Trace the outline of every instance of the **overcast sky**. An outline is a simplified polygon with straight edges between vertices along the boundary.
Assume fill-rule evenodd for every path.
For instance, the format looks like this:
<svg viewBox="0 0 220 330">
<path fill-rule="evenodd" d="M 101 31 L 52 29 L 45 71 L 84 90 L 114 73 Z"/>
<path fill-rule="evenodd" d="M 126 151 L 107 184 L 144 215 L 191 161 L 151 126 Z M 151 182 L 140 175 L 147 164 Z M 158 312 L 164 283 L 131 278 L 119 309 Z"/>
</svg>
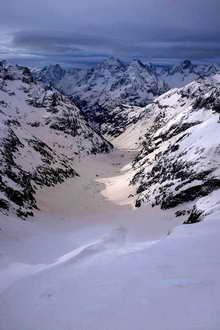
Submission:
<svg viewBox="0 0 220 330">
<path fill-rule="evenodd" d="M 90 65 L 112 55 L 125 60 L 132 58 L 138 58 L 157 63 L 173 63 L 186 58 L 201 62 L 220 62 L 220 0 L 3 0 L 1 4 L 0 17 L 0 59 L 8 59 L 12 62 L 36 66 L 40 66 L 52 63 L 77 66 Z"/>
</svg>

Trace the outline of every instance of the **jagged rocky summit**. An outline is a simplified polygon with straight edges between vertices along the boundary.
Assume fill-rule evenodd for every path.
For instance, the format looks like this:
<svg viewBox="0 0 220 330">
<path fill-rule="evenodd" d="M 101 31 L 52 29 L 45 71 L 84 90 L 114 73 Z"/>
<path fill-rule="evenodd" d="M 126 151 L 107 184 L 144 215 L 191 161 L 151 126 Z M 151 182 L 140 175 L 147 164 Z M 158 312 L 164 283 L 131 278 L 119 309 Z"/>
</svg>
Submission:
<svg viewBox="0 0 220 330">
<path fill-rule="evenodd" d="M 120 109 L 121 105 L 130 105 L 140 107 L 144 106 L 150 103 L 159 96 L 170 89 L 176 87 L 181 87 L 194 80 L 212 75 L 220 71 L 220 66 L 216 65 L 200 65 L 192 64 L 188 59 L 178 65 L 168 66 L 158 66 L 150 63 L 145 64 L 138 60 L 134 60 L 127 64 L 123 63 L 117 58 L 112 57 L 98 64 L 92 68 L 86 69 L 74 69 L 64 70 L 60 65 L 51 65 L 40 70 L 34 72 L 34 76 L 46 85 L 53 86 L 63 93 L 72 97 L 74 101 L 82 111 L 84 111 L 91 124 L 105 134 L 106 130 L 106 121 L 110 124 L 113 131 L 117 128 L 112 121 L 114 115 Z"/>
<path fill-rule="evenodd" d="M 70 95 L 78 102 L 81 104 L 83 111 L 91 111 L 98 108 L 107 109 L 126 103 L 130 105 L 145 105 L 155 97 L 167 90 L 166 87 L 158 77 L 155 70 L 152 66 L 144 64 L 137 60 L 133 61 L 128 65 L 115 58 L 110 58 L 94 67 L 95 68 L 83 69 L 73 69 L 65 72 L 59 65 L 50 66 L 40 71 L 36 74 L 37 79 L 51 84 L 60 90 L 65 94 Z"/>
</svg>

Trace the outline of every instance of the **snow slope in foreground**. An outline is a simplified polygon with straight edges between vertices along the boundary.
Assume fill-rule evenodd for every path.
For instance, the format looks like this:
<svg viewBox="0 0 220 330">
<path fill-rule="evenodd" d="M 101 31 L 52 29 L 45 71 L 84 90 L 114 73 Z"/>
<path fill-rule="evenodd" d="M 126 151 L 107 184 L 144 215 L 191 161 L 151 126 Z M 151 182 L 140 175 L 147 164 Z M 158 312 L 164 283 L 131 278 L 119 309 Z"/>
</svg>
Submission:
<svg viewBox="0 0 220 330">
<path fill-rule="evenodd" d="M 86 214 L 78 207 L 71 206 L 71 201 L 66 201 L 66 217 L 54 213 L 50 215 L 49 210 L 26 222 L 6 217 L 0 217 L 0 312 L 0 328 L 6 330 L 30 329 L 35 330 L 143 330 L 216 330 L 220 328 L 219 314 L 220 310 L 219 255 L 219 239 L 220 223 L 216 212 L 215 217 L 194 225 L 180 226 L 172 233 L 172 229 L 176 224 L 172 214 L 155 208 L 143 207 L 137 210 L 128 209 L 122 201 L 127 199 L 122 183 L 122 192 L 115 182 L 121 174 L 121 181 L 126 180 L 125 173 L 129 174 L 129 168 L 124 166 L 128 159 L 120 153 L 96 156 L 90 163 L 91 172 L 86 174 L 86 160 L 82 160 L 80 166 L 84 183 L 77 186 L 77 195 L 84 196 L 84 203 L 88 209 Z M 65 183 L 42 192 L 44 199 L 49 202 L 48 207 L 54 208 L 53 196 L 57 197 L 57 204 L 62 202 L 67 195 L 64 190 L 68 191 L 68 198 L 75 191 L 76 180 L 72 180 L 72 187 Z M 215 204 L 215 191 L 209 208 Z M 102 185 L 94 185 L 94 178 Z M 72 204 L 78 203 L 75 195 Z M 104 203 L 103 209 L 98 207 Z M 47 197 L 52 193 L 51 200 Z M 94 209 L 93 202 L 98 208 Z M 96 192 L 94 199 L 94 188 Z"/>
<path fill-rule="evenodd" d="M 12 264 L 1 275 L 10 281 L 10 273 L 18 274 L 17 279 L 14 284 L 2 291 L 0 299 L 0 319 L 1 329 L 14 330 L 20 329 L 45 330 L 81 330 L 113 330 L 193 330 L 218 330 L 220 326 L 219 314 L 220 310 L 219 251 L 219 238 L 220 224 L 219 220 L 211 219 L 198 224 L 178 227 L 173 234 L 158 241 L 150 242 L 134 242 L 126 241 L 126 230 L 119 228 L 101 236 L 97 239 L 86 243 L 45 264 L 19 262 Z M 60 236 L 54 244 L 63 244 Z"/>
</svg>

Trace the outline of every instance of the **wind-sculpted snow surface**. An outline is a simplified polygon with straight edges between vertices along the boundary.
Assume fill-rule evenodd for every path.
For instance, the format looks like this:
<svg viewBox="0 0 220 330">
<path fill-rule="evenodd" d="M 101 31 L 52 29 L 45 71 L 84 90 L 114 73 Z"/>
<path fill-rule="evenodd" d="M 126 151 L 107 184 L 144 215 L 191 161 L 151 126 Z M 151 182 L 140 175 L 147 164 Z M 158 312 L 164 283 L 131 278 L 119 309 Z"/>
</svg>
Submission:
<svg viewBox="0 0 220 330">
<path fill-rule="evenodd" d="M 187 212 L 189 213 L 188 223 L 192 223 L 198 221 L 204 211 L 208 212 L 209 209 L 213 211 L 220 201 L 220 194 L 218 189 L 220 188 L 220 138 L 219 134 L 220 122 L 219 118 L 220 110 L 220 75 L 216 75 L 211 78 L 202 79 L 192 83 L 181 89 L 174 89 L 168 92 L 157 99 L 154 104 L 146 107 L 146 112 L 151 114 L 152 123 L 146 132 L 142 149 L 135 159 L 133 165 L 136 170 L 136 174 L 131 182 L 137 185 L 137 195 L 136 206 L 140 207 L 143 201 L 151 202 L 152 206 L 159 205 L 164 209 L 180 206 L 180 210 L 176 215 L 181 215 Z M 214 201 L 210 201 L 209 194 L 218 190 L 218 199 L 215 194 Z M 181 205 L 189 201 L 191 206 L 190 210 L 185 210 L 186 206 Z M 212 205 L 208 208 L 204 207 L 204 203 Z M 203 203 L 200 203 L 201 198 L 203 198 Z"/>
<path fill-rule="evenodd" d="M 37 250 L 41 252 L 37 259 L 30 259 L 26 254 L 22 259 L 22 264 L 16 253 L 4 265 L 4 252 L 10 250 L 3 245 L 3 254 L 1 259 L 0 290 L 1 329 L 14 330 L 20 329 L 43 330 L 58 330 L 65 329 L 82 330 L 178 330 L 220 330 L 219 313 L 220 300 L 219 289 L 219 219 L 210 219 L 192 226 L 180 226 L 170 235 L 156 241 L 139 240 L 130 242 L 124 228 L 116 228 L 112 231 L 106 231 L 106 236 L 101 235 L 94 239 L 83 242 L 84 230 L 75 233 L 70 231 L 53 235 L 39 236 Z M 69 235 L 72 239 L 72 246 L 79 235 L 82 241 L 78 247 L 66 249 L 64 247 Z M 54 246 L 59 247 L 60 251 L 59 257 L 49 256 L 50 250 L 54 250 Z M 31 239 L 29 243 L 33 254 L 37 247 Z M 27 246 L 23 240 L 23 250 Z M 48 249 L 48 241 L 53 248 Z M 16 246 L 13 240 L 9 242 Z"/>
<path fill-rule="evenodd" d="M 46 89 L 38 83 L 35 83 L 28 68 L 21 67 L 8 66 L 1 62 L 0 67 L 0 118 L 1 122 L 0 133 L 0 166 L 0 210 L 6 213 L 10 210 L 21 216 L 32 215 L 32 209 L 37 207 L 34 196 L 36 188 L 44 185 L 48 186 L 63 182 L 66 178 L 76 176 L 77 174 L 73 167 L 73 161 L 75 157 L 86 155 L 90 153 L 108 152 L 112 146 L 95 132 L 89 125 L 84 116 L 68 97 L 65 97 L 60 93 L 52 89 Z"/>
<path fill-rule="evenodd" d="M 155 242 L 138 243 L 130 244 L 126 245 L 126 239 L 127 231 L 125 227 L 119 227 L 114 229 L 109 233 L 104 235 L 100 238 L 95 241 L 81 246 L 76 248 L 62 256 L 58 258 L 53 263 L 49 264 L 44 264 L 32 265 L 20 263 L 15 263 L 0 273 L 0 293 L 11 286 L 15 282 L 26 277 L 40 273 L 54 268 L 66 266 L 74 266 L 74 265 L 96 256 L 102 253 L 105 253 L 109 251 L 115 251 L 119 250 L 122 254 L 129 253 L 133 251 L 137 251 L 145 248 L 155 243 Z"/>
</svg>

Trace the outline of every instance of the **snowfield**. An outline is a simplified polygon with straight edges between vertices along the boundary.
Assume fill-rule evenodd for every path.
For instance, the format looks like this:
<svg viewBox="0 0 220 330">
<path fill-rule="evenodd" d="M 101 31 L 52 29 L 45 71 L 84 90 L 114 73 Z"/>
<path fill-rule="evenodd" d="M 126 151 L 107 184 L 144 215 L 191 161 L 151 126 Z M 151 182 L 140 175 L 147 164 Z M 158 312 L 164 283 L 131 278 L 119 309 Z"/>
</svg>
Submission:
<svg viewBox="0 0 220 330">
<path fill-rule="evenodd" d="M 120 227 L 96 241 L 83 245 L 64 255 L 43 265 L 35 263 L 29 264 L 24 260 L 11 263 L 1 274 L 1 290 L 0 311 L 1 329 L 13 330 L 24 329 L 90 329 L 140 330 L 148 328 L 155 330 L 162 329 L 172 330 L 199 329 L 219 329 L 220 325 L 219 317 L 220 307 L 219 273 L 220 269 L 219 260 L 219 220 L 209 220 L 202 223 L 189 226 L 181 226 L 172 234 L 158 241 L 126 242 L 126 231 Z M 52 242 L 61 246 L 67 235 Z M 48 251 L 44 250 L 42 254 L 46 255 Z M 13 282 L 9 283 L 13 273 Z"/>
<path fill-rule="evenodd" d="M 220 94 L 220 75 L 198 80 L 182 88 L 176 88 L 155 99 L 153 103 L 143 108 L 121 104 L 114 108 L 100 125 L 98 132 L 92 128 L 83 114 L 70 98 L 51 88 L 46 88 L 41 84 L 34 81 L 29 68 L 8 66 L 0 62 L 0 269 L 0 330 L 220 330 L 220 260 L 219 256 L 220 214 L 220 149 L 219 132 Z M 156 88 L 161 86 L 150 66 L 143 66 L 138 61 L 126 66 L 114 59 L 98 66 L 98 82 L 93 91 L 99 90 L 99 85 L 109 76 L 108 87 L 112 90 L 111 77 L 120 75 L 119 66 L 127 77 L 126 91 L 134 72 L 139 73 L 134 90 L 144 96 L 144 90 L 137 89 L 143 78 L 142 72 L 147 70 Z M 198 75 L 202 69 L 186 61 L 177 68 L 163 68 L 160 74 L 184 81 Z M 50 78 L 64 79 L 66 73 L 57 65 L 46 72 Z M 217 67 L 205 67 L 205 76 L 209 76 Z M 87 79 L 81 71 L 73 73 L 80 79 Z M 102 126 L 106 139 L 99 134 Z M 97 72 L 92 69 L 92 81 Z M 104 92 L 101 99 L 109 100 Z"/>
<path fill-rule="evenodd" d="M 6 330 L 28 329 L 37 330 L 83 329 L 96 330 L 143 330 L 147 329 L 158 330 L 219 329 L 220 323 L 218 316 L 220 311 L 219 254 L 219 237 L 220 225 L 217 212 L 199 224 L 175 226 L 184 219 L 175 218 L 174 211 L 163 211 L 146 206 L 134 211 L 132 203 L 128 198 L 125 183 L 133 175 L 129 160 L 133 158 L 133 154 L 123 151 L 119 151 L 105 156 L 101 155 L 80 161 L 79 166 L 83 174 L 84 185 L 79 185 L 74 178 L 55 187 L 43 189 L 37 197 L 45 202 L 41 204 L 41 210 L 36 217 L 27 222 L 3 216 L 0 217 L 0 248 L 1 254 L 0 271 L 0 328 Z M 212 195 L 208 204 L 214 206 L 216 195 Z M 88 161 L 90 162 L 90 170 L 86 172 Z M 207 205 L 207 199 L 202 203 Z M 116 181 L 120 183 L 120 190 Z"/>
</svg>

